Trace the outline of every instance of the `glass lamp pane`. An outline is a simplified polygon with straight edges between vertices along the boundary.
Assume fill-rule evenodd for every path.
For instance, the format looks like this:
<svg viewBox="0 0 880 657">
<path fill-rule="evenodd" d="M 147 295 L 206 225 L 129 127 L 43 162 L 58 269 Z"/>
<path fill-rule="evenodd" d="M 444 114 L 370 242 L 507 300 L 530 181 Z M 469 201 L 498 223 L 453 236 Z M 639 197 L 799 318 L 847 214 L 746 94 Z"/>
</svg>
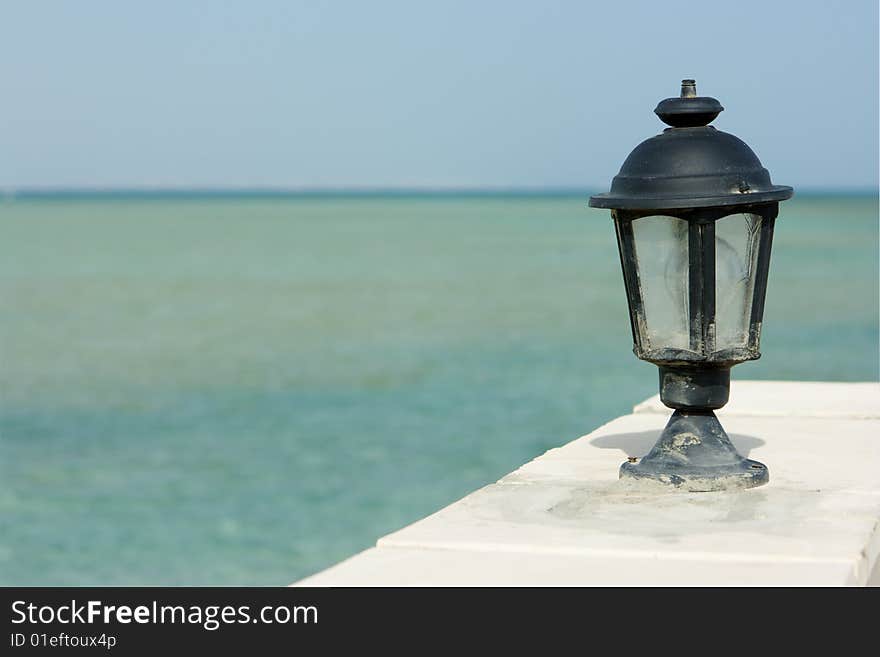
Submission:
<svg viewBox="0 0 880 657">
<path fill-rule="evenodd" d="M 716 350 L 747 346 L 754 293 L 760 230 L 762 218 L 754 214 L 735 214 L 720 219 L 715 223 L 716 301 Z"/>
<path fill-rule="evenodd" d="M 666 348 L 689 349 L 689 343 L 688 225 L 685 220 L 668 216 L 648 216 L 633 220 L 634 249 L 637 263 L 644 314 L 644 326 L 639 326 L 644 350 L 652 351 Z"/>
</svg>

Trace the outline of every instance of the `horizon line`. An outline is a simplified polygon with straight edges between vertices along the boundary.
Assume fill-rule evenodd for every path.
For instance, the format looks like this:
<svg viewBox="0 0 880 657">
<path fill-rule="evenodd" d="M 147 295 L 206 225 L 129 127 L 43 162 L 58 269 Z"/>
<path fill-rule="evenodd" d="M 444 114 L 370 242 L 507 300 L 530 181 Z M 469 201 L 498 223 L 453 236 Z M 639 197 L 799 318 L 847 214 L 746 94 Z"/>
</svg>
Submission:
<svg viewBox="0 0 880 657">
<path fill-rule="evenodd" d="M 514 185 L 456 186 L 425 186 L 343 185 L 334 186 L 230 185 L 71 185 L 38 185 L 6 186 L 0 185 L 0 198 L 8 201 L 18 198 L 133 197 L 166 196 L 189 197 L 223 196 L 234 197 L 258 197 L 262 196 L 295 197 L 420 196 L 580 196 L 601 192 L 604 188 L 592 186 L 536 186 Z M 880 196 L 880 187 L 830 187 L 808 186 L 795 189 L 795 196 L 839 195 Z"/>
</svg>

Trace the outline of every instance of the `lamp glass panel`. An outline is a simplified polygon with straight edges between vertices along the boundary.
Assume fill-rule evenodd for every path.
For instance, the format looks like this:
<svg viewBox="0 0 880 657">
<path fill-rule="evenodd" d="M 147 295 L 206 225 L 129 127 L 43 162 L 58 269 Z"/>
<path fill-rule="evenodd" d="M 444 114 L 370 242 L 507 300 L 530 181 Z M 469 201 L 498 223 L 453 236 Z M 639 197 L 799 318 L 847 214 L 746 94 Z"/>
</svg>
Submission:
<svg viewBox="0 0 880 657">
<path fill-rule="evenodd" d="M 666 349 L 688 349 L 690 339 L 689 322 L 688 225 L 685 220 L 670 216 L 655 215 L 639 218 L 633 221 L 634 250 L 638 271 L 644 316 L 644 322 L 635 322 L 641 334 L 644 351 Z"/>
<path fill-rule="evenodd" d="M 715 225 L 715 288 L 716 320 L 715 324 L 716 350 L 747 346 L 748 342 L 755 283 L 760 232 L 762 217 L 754 214 L 736 214 L 719 219 Z"/>
</svg>

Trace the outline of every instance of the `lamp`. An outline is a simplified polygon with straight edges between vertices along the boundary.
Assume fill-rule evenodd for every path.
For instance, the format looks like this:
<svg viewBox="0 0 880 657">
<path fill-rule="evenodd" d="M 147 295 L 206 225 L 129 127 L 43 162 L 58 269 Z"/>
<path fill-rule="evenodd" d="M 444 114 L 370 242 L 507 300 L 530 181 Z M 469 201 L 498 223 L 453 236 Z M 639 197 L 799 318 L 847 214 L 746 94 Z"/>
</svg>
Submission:
<svg viewBox="0 0 880 657">
<path fill-rule="evenodd" d="M 766 465 L 743 457 L 737 451 L 713 412 L 728 402 L 731 366 L 760 357 L 759 347 L 774 225 L 779 202 L 793 196 L 792 187 L 774 185 L 755 153 L 739 138 L 708 125 L 724 109 L 716 98 L 696 96 L 695 80 L 682 80 L 681 97 L 662 100 L 654 111 L 669 128 L 638 145 L 625 160 L 608 193 L 591 196 L 590 207 L 610 209 L 616 230 L 636 357 L 659 366 L 661 401 L 675 411 L 653 448 L 645 457 L 621 465 L 620 478 L 649 479 L 687 490 L 702 491 L 759 486 L 770 479 Z"/>
</svg>

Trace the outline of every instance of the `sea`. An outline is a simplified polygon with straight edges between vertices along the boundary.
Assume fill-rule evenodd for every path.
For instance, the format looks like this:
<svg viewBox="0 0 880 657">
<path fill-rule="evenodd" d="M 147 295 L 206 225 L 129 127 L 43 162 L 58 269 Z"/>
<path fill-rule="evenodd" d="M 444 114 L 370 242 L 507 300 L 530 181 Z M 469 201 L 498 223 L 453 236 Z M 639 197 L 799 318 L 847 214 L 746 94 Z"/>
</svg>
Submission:
<svg viewBox="0 0 880 657">
<path fill-rule="evenodd" d="M 8 194 L 0 199 L 0 585 L 285 585 L 372 546 L 378 537 L 439 509 L 548 450 L 589 432 L 657 391 L 656 368 L 634 358 L 616 241 L 609 213 L 587 208 L 588 191 L 423 193 L 145 192 Z M 847 381 L 878 380 L 878 195 L 803 193 L 782 204 L 775 235 L 760 360 L 735 367 L 733 378 Z M 827 449 L 841 448 L 830 435 Z"/>
</svg>

